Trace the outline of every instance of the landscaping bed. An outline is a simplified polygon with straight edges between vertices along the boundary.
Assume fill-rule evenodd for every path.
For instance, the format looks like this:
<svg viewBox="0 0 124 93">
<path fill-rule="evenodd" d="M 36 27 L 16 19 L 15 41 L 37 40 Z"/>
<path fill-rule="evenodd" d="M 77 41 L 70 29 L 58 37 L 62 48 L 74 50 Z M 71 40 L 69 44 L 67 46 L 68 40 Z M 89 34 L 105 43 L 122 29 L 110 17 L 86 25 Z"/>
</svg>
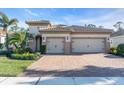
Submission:
<svg viewBox="0 0 124 93">
<path fill-rule="evenodd" d="M 39 58 L 40 58 L 40 53 L 28 53 L 18 54 L 14 53 L 10 55 L 10 58 L 13 59 L 26 60 L 35 60 Z"/>
<path fill-rule="evenodd" d="M 110 50 L 110 53 L 114 55 L 120 56 L 124 57 L 124 44 L 120 44 L 116 47 L 112 47 Z"/>
<path fill-rule="evenodd" d="M 5 76 L 14 77 L 12 76 L 17 76 L 27 68 L 33 61 L 34 60 L 18 60 L 10 59 L 5 56 L 0 56 L 0 76 L 4 77 Z"/>
</svg>

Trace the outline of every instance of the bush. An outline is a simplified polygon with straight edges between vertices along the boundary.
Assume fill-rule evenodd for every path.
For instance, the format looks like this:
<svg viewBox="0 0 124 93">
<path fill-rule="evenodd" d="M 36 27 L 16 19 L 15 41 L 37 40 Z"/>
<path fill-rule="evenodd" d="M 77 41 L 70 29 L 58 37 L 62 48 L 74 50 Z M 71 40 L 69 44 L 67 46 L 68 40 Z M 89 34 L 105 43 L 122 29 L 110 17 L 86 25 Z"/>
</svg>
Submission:
<svg viewBox="0 0 124 93">
<path fill-rule="evenodd" d="M 24 53 L 24 50 L 21 48 L 17 48 L 12 51 L 12 52 L 16 54 L 20 54 Z"/>
<path fill-rule="evenodd" d="M 21 48 L 16 48 L 18 49 L 14 49 L 13 52 L 14 53 L 18 54 L 29 53 L 33 53 L 33 50 L 30 48 L 23 48 L 25 49 Z"/>
<path fill-rule="evenodd" d="M 112 47 L 111 49 L 110 47 L 110 53 L 113 54 L 117 54 L 117 48 L 116 47 Z"/>
<path fill-rule="evenodd" d="M 26 48 L 24 49 L 24 53 L 30 52 L 28 53 L 33 53 L 33 50 L 30 48 Z"/>
<path fill-rule="evenodd" d="M 120 44 L 119 46 L 118 44 L 117 50 L 117 54 L 122 55 L 120 56 L 124 56 L 124 44 Z"/>
<path fill-rule="evenodd" d="M 42 45 L 41 48 L 41 54 L 47 53 L 46 52 L 46 45 Z"/>
<path fill-rule="evenodd" d="M 40 52 L 36 52 L 38 53 L 34 53 L 39 57 L 41 56 L 41 53 Z"/>
<path fill-rule="evenodd" d="M 14 59 L 27 60 L 35 60 L 39 58 L 40 56 L 40 54 L 38 53 L 24 53 L 22 54 L 11 54 L 11 57 L 10 58 Z"/>
</svg>

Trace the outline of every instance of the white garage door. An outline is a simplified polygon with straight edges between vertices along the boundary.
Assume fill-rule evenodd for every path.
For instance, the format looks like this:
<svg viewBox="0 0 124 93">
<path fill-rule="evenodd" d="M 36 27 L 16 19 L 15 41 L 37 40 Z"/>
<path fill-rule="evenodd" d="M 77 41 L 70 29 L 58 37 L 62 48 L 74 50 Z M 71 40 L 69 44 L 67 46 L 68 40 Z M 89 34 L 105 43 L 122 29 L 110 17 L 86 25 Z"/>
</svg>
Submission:
<svg viewBox="0 0 124 93">
<path fill-rule="evenodd" d="M 64 38 L 48 38 L 47 41 L 47 53 L 64 53 Z"/>
<path fill-rule="evenodd" d="M 104 40 L 105 39 L 81 39 L 77 38 L 79 39 L 72 39 L 72 52 L 75 53 L 84 53 L 97 52 L 105 52 L 105 48 L 103 47 L 105 47 L 104 43 L 105 45 Z"/>
</svg>

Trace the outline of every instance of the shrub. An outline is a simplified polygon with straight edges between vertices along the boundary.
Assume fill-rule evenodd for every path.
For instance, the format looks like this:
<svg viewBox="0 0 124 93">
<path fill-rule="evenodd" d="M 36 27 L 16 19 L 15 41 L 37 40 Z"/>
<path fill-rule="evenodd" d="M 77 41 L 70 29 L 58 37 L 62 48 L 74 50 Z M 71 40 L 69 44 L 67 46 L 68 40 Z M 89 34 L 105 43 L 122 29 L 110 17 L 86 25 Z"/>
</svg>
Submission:
<svg viewBox="0 0 124 93">
<path fill-rule="evenodd" d="M 16 48 L 18 49 L 14 49 L 13 52 L 14 53 L 20 54 L 27 53 L 33 53 L 33 50 L 30 48 L 23 48 L 25 49 L 21 48 Z"/>
<path fill-rule="evenodd" d="M 17 48 L 13 50 L 13 53 L 17 54 L 15 53 L 20 54 L 24 53 L 24 50 L 22 48 Z"/>
<path fill-rule="evenodd" d="M 42 45 L 41 48 L 41 54 L 47 53 L 46 52 L 46 45 Z"/>
<path fill-rule="evenodd" d="M 117 48 L 116 47 L 112 47 L 111 49 L 110 47 L 110 53 L 115 54 L 117 54 Z"/>
<path fill-rule="evenodd" d="M 120 44 L 119 46 L 118 44 L 117 50 L 117 54 L 124 56 L 124 44 Z"/>
<path fill-rule="evenodd" d="M 33 50 L 30 48 L 26 48 L 24 49 L 24 53 L 30 52 L 28 53 L 33 53 Z"/>
<path fill-rule="evenodd" d="M 22 54 L 11 54 L 11 57 L 10 58 L 14 59 L 27 60 L 35 60 L 39 58 L 40 56 L 40 54 L 38 53 L 24 53 Z"/>
<path fill-rule="evenodd" d="M 36 52 L 38 53 L 34 53 L 39 57 L 41 56 L 41 53 L 40 52 Z"/>
</svg>

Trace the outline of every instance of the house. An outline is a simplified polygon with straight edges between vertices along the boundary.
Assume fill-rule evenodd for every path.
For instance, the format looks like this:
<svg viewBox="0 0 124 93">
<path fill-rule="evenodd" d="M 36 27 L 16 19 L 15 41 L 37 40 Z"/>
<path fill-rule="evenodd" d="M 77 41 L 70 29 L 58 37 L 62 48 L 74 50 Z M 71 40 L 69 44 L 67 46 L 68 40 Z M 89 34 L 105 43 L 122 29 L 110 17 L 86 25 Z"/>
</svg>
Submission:
<svg viewBox="0 0 124 93">
<path fill-rule="evenodd" d="M 110 46 L 112 47 L 116 47 L 120 44 L 124 44 L 124 30 L 120 30 L 122 31 L 118 31 L 111 34 L 111 41 Z"/>
<path fill-rule="evenodd" d="M 0 44 L 4 44 L 5 42 L 6 34 L 1 28 L 0 30 Z"/>
<path fill-rule="evenodd" d="M 39 31 L 39 29 L 46 29 L 51 27 L 51 23 L 47 20 L 39 20 L 41 21 L 37 20 L 33 20 L 29 21 L 25 21 L 27 22 L 25 23 L 29 25 L 29 33 L 33 35 L 34 39 L 27 42 L 29 43 L 27 45 L 34 51 L 40 51 L 40 48 L 42 44 L 42 36 Z"/>
<path fill-rule="evenodd" d="M 42 20 L 40 21 L 26 21 L 26 22 L 29 26 L 29 32 L 33 33 L 34 35 L 34 39 L 30 41 L 29 46 L 34 50 L 40 50 L 41 45 L 46 45 L 46 53 L 51 54 L 49 53 L 60 54 L 65 54 L 82 53 L 94 53 L 105 52 L 109 52 L 110 48 L 110 35 L 113 31 L 112 29 L 94 28 L 89 28 L 81 26 L 71 25 L 73 26 L 59 25 L 53 25 L 48 21 Z"/>
</svg>

